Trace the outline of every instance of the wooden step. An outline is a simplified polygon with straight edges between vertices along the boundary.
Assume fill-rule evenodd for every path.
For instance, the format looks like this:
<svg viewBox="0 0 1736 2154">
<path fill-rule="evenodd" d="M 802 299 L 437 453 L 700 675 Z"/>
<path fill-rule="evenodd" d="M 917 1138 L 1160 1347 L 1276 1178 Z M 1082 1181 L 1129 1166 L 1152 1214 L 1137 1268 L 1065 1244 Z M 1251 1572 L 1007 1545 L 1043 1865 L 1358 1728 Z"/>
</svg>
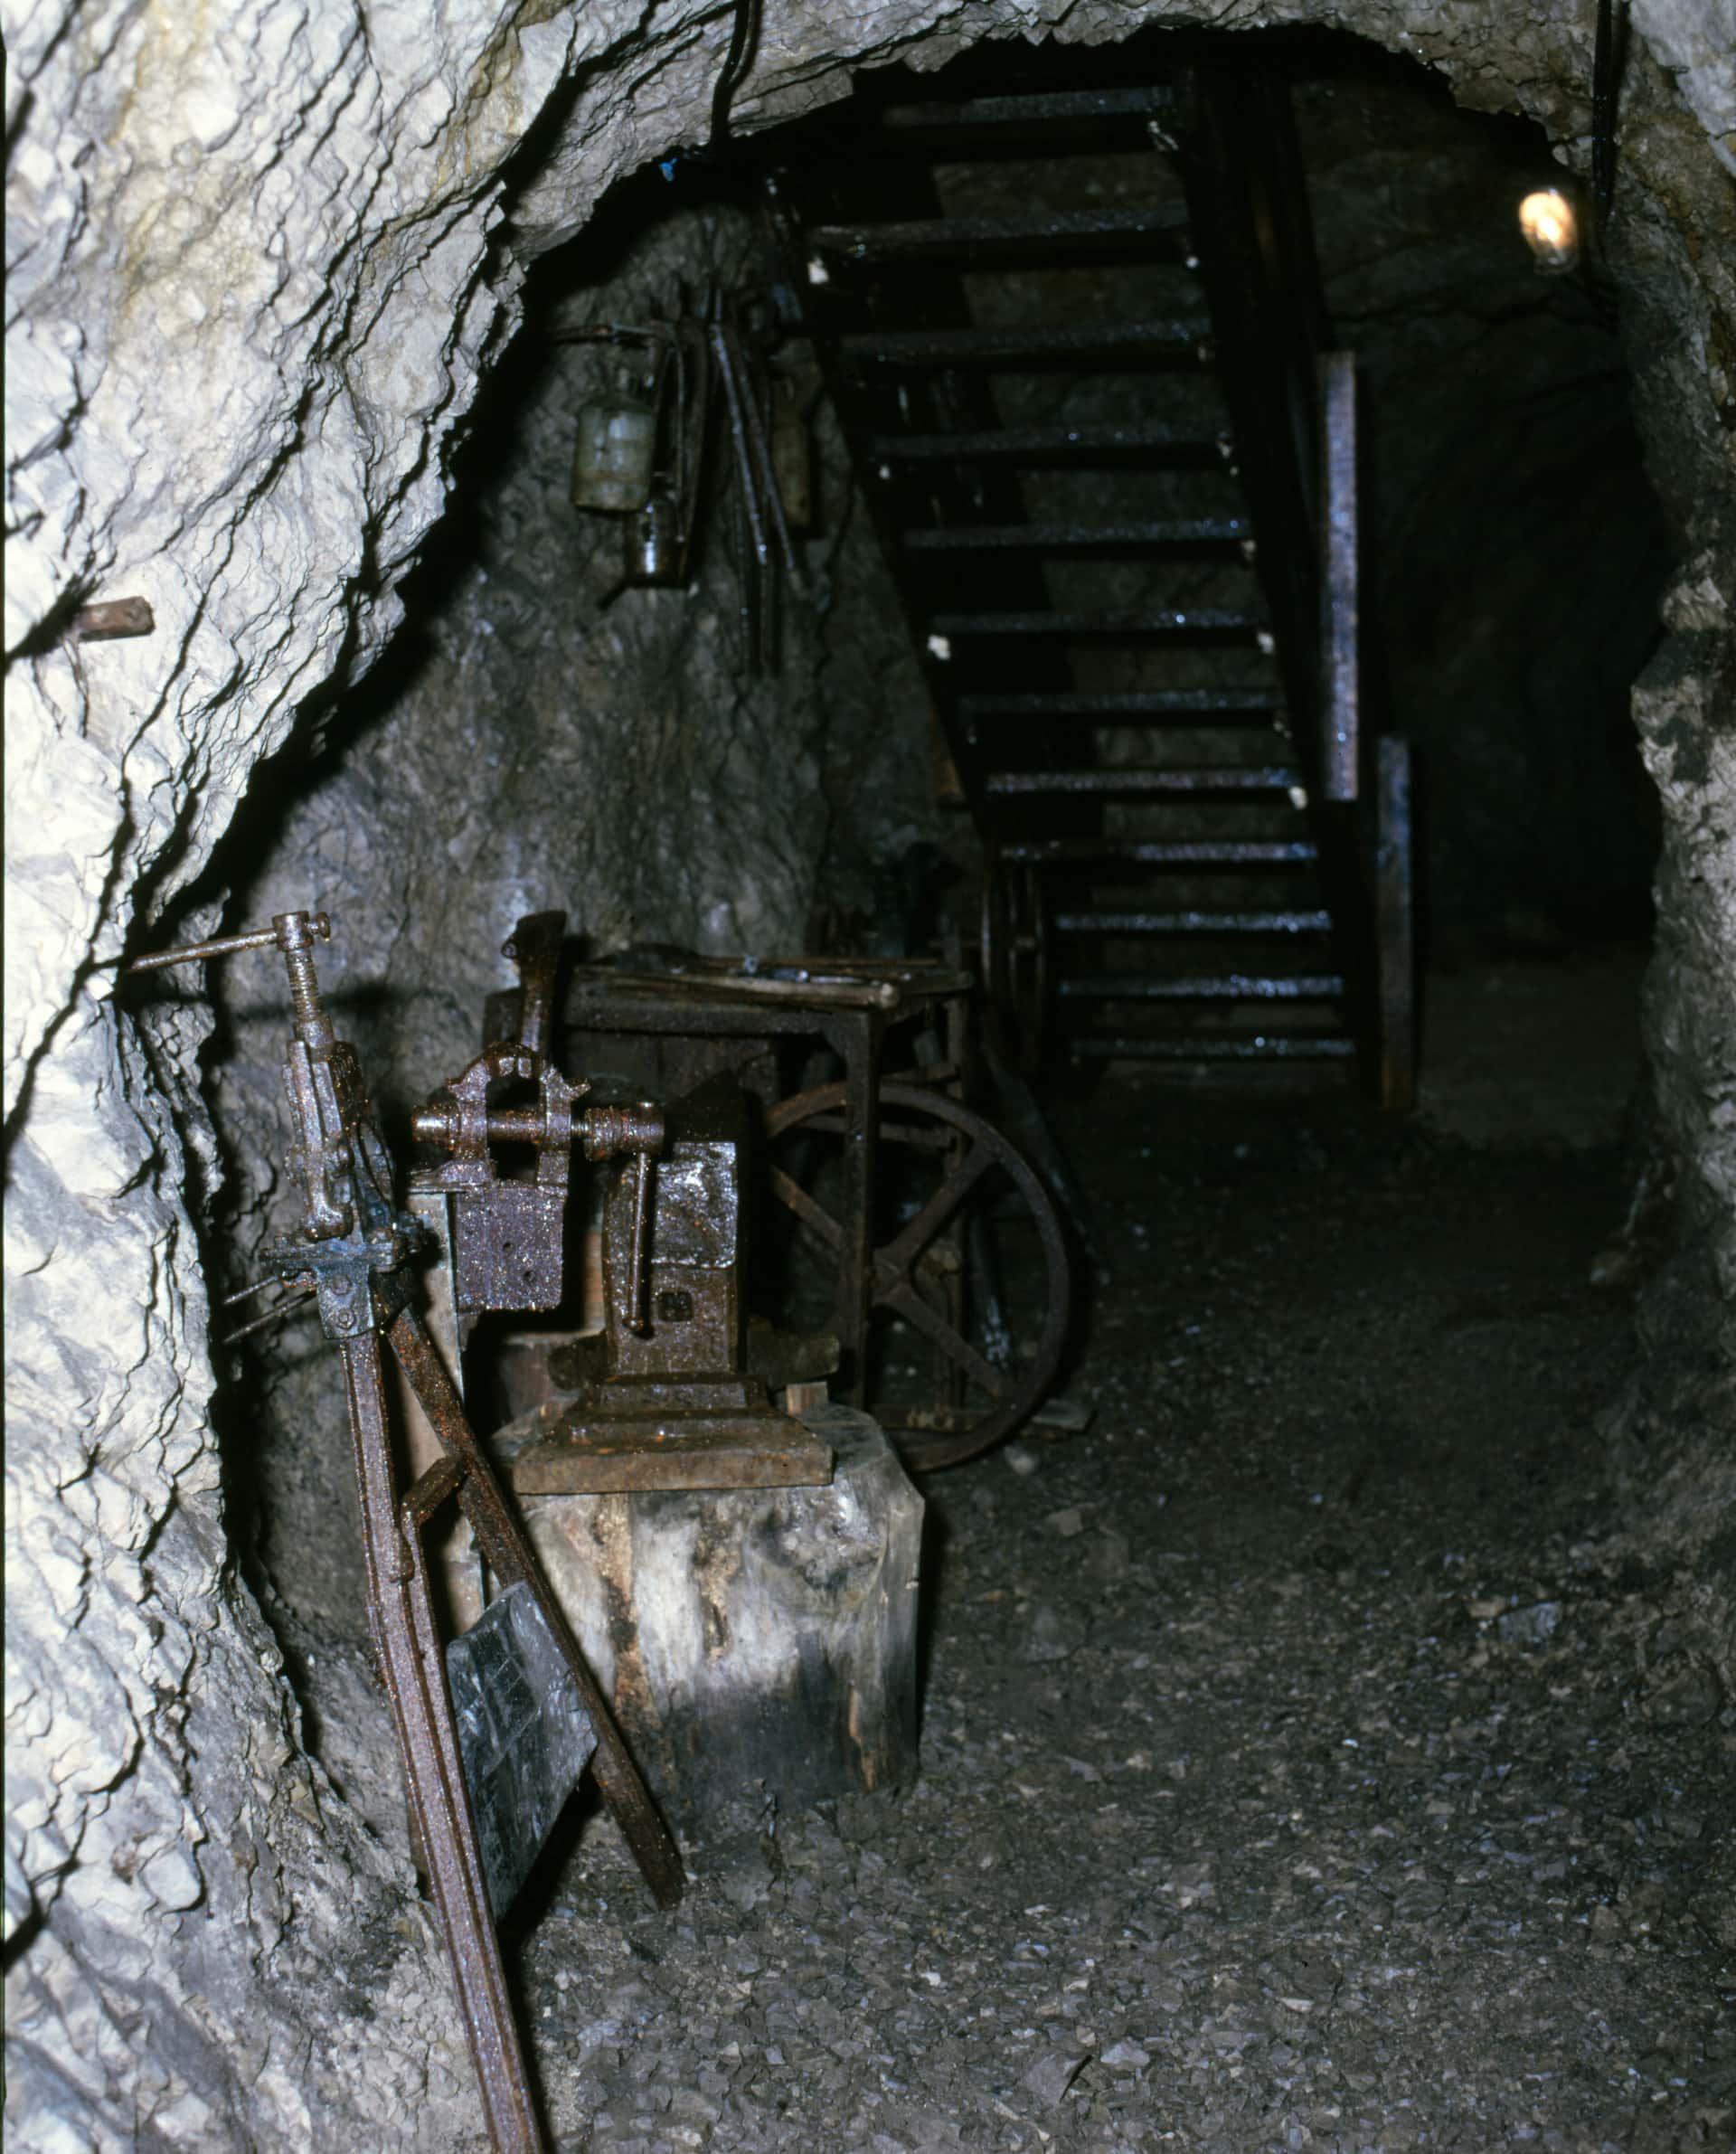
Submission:
<svg viewBox="0 0 1736 2154">
<path fill-rule="evenodd" d="M 1302 784 L 1299 772 L 1288 767 L 1194 769 L 1108 767 L 1081 770 L 1001 771 L 989 774 L 983 784 L 986 793 L 998 796 L 1090 794 L 1157 797 L 1229 793 L 1288 794 Z"/>
<path fill-rule="evenodd" d="M 1171 84 L 1154 85 L 986 96 L 955 102 L 917 101 L 888 106 L 873 116 L 873 125 L 900 133 L 925 132 L 941 129 L 1068 125 L 1113 119 L 1151 119 L 1172 112 L 1176 94 Z"/>
<path fill-rule="evenodd" d="M 1216 935 L 1293 936 L 1328 933 L 1332 925 L 1330 913 L 1325 910 L 1225 911 L 1190 910 L 1155 912 L 1130 910 L 1070 910 L 1056 912 L 1049 925 L 1060 934 L 1136 936 Z"/>
<path fill-rule="evenodd" d="M 1123 861 L 1153 865 L 1248 868 L 1290 868 L 1311 865 L 1318 859 L 1316 844 L 1304 840 L 1191 840 L 1160 841 L 1091 837 L 1006 841 L 998 847 L 1001 857 L 1009 861 L 1036 864 L 1067 864 L 1101 861 Z"/>
<path fill-rule="evenodd" d="M 1151 638 L 1253 642 L 1269 635 L 1262 618 L 1240 609 L 1203 607 L 1182 609 L 1159 609 L 1127 615 L 1047 610 L 937 615 L 928 623 L 932 633 L 948 638 L 1061 637 L 1075 639 L 1137 641 Z"/>
<path fill-rule="evenodd" d="M 1251 559 L 1253 544 L 1251 522 L 1245 517 L 1228 516 L 1103 524 L 986 524 L 912 529 L 901 534 L 901 544 L 910 553 L 1022 551 L 1046 553 L 1118 553 L 1164 549 L 1211 552 L 1229 545 L 1242 548 Z"/>
<path fill-rule="evenodd" d="M 1355 1050 L 1352 1040 L 1338 1034 L 1264 1034 L 1243 1037 L 1215 1035 L 1085 1036 L 1070 1043 L 1068 1052 L 1077 1060 L 1141 1060 L 1181 1063 L 1202 1062 L 1316 1061 L 1353 1059 Z"/>
<path fill-rule="evenodd" d="M 1061 998 L 1085 1001 L 1228 1001 L 1334 1000 L 1344 995 L 1344 978 L 1335 974 L 1310 976 L 1229 974 L 1213 976 L 1143 976 L 1104 973 L 1062 978 L 1056 988 Z"/>
<path fill-rule="evenodd" d="M 1104 725 L 1122 725 L 1171 719 L 1198 723 L 1202 721 L 1270 719 L 1280 711 L 1282 699 L 1278 690 L 1269 685 L 1225 688 L 1093 693 L 1078 691 L 975 692 L 960 695 L 956 707 L 960 719 L 968 722 L 995 717 L 1042 718 L 1076 716 Z"/>
<path fill-rule="evenodd" d="M 1203 436 L 1197 430 L 1152 423 L 1140 426 L 1091 425 L 1008 428 L 944 433 L 898 433 L 872 436 L 868 444 L 870 458 L 876 462 L 968 462 L 1005 459 L 1026 466 L 1056 465 L 1083 468 L 1155 461 L 1171 468 L 1202 468 L 1230 465 L 1234 447 L 1227 430 Z"/>
<path fill-rule="evenodd" d="M 851 262 L 1042 261 L 1061 252 L 1073 260 L 1121 253 L 1193 265 L 1192 244 L 1180 205 L 1146 204 L 1136 207 L 1080 212 L 1050 212 L 1020 217 L 939 217 L 899 222 L 817 225 L 803 232 L 804 245 L 821 254 Z"/>
<path fill-rule="evenodd" d="M 1118 322 L 850 332 L 839 337 L 837 346 L 842 360 L 859 368 L 974 365 L 995 368 L 1041 365 L 1080 367 L 1178 359 L 1204 366 L 1212 361 L 1212 325 L 1207 317 Z"/>
</svg>

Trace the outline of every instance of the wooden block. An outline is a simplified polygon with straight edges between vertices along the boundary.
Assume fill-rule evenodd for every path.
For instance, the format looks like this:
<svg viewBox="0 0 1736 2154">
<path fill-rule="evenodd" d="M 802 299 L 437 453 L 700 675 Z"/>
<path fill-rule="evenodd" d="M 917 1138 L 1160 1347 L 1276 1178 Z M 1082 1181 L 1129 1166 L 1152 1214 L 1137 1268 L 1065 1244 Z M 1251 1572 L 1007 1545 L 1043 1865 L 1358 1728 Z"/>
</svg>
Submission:
<svg viewBox="0 0 1736 2154">
<path fill-rule="evenodd" d="M 641 1768 L 673 1820 L 691 1822 L 749 1794 L 760 1783 L 786 1808 L 902 1783 L 915 1771 L 917 1598 L 923 1505 L 877 1422 L 852 1408 L 825 1403 L 802 1416 L 807 1434 L 836 1453 L 832 1482 L 823 1487 L 519 1497 L 533 1545 Z"/>
</svg>

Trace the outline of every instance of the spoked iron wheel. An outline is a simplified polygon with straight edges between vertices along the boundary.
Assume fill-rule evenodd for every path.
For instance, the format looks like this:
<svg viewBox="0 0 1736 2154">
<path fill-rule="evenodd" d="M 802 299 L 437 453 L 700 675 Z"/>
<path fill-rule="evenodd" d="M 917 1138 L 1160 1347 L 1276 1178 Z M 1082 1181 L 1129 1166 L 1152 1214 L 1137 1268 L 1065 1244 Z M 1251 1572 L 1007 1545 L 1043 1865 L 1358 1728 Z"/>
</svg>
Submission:
<svg viewBox="0 0 1736 2154">
<path fill-rule="evenodd" d="M 892 1434 L 907 1464 L 922 1472 L 959 1464 L 988 1449 L 1034 1410 L 1054 1378 L 1069 1325 L 1071 1273 L 1061 1222 L 1043 1185 L 1016 1149 L 991 1124 L 941 1092 L 893 1082 L 879 1087 L 880 1210 L 895 1222 L 873 1252 L 873 1308 L 879 1316 L 862 1378 L 864 1403 Z M 772 1149 L 788 1154 L 796 1135 L 831 1140 L 821 1152 L 808 1147 L 798 1180 L 774 1158 L 771 1181 L 776 1198 L 835 1257 L 844 1246 L 844 1228 L 822 1201 L 833 1178 L 827 1171 L 845 1136 L 844 1083 L 833 1083 L 795 1095 L 770 1110 L 766 1125 Z M 887 1332 L 899 1320 L 932 1353 L 932 1380 L 915 1382 Z"/>
<path fill-rule="evenodd" d="M 1047 909 L 1038 868 L 1030 862 L 1011 862 L 993 853 L 985 864 L 981 913 L 981 970 L 1007 1042 L 1028 1069 L 1041 1061 L 1050 992 Z"/>
</svg>

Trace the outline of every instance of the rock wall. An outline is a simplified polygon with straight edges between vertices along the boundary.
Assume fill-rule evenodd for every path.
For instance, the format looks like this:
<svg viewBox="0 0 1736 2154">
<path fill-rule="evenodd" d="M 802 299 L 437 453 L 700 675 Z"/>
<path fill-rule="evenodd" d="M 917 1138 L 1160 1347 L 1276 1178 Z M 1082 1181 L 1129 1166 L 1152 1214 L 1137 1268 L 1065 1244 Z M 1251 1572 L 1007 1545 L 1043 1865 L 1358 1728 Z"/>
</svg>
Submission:
<svg viewBox="0 0 1736 2154">
<path fill-rule="evenodd" d="M 1713 10 L 1635 10 L 1638 40 L 1609 260 L 1622 296 L 1622 324 L 1649 468 L 1673 523 L 1678 566 L 1664 596 L 1665 636 L 1633 693 L 1644 761 L 1659 791 L 1663 844 L 1656 883 L 1656 937 L 1643 1000 L 1643 1026 L 1661 1150 L 1673 1177 L 1673 1253 L 1639 1295 L 1642 1375 L 1610 1419 L 1640 1550 L 1694 1587 L 1728 1687 L 1736 1687 L 1736 1475 L 1730 1440 L 1736 1420 L 1736 762 L 1731 732 L 1736 703 L 1736 48 Z M 1662 71 L 1688 109 L 1675 110 Z"/>
<path fill-rule="evenodd" d="M 1637 1540 L 1649 1558 L 1676 1571 L 1711 1632 L 1727 1689 L 1736 1688 L 1736 629 L 1731 554 L 1713 543 L 1684 563 L 1665 601 L 1669 636 L 1636 685 L 1633 701 L 1645 762 L 1660 792 L 1668 837 L 1657 884 L 1658 931 L 1642 1006 L 1652 1084 L 1675 1186 L 1675 1233 L 1669 1254 L 1639 1299 L 1642 1375 L 1610 1417 L 1618 1459 L 1629 1488 Z"/>
<path fill-rule="evenodd" d="M 214 1164 L 195 1075 L 203 1018 L 175 1005 L 146 1020 L 124 1012 L 95 963 L 140 934 L 197 871 L 312 687 L 379 653 L 400 619 L 395 589 L 445 498 L 441 445 L 514 316 L 519 271 L 497 246 L 504 161 L 604 25 L 598 15 L 520 24 L 510 6 L 447 15 L 258 2 L 207 14 L 122 5 L 8 7 L 6 1113 L 8 1117 L 6 1578 L 8 2135 L 40 2148 L 451 2143 L 476 2110 L 433 1941 L 409 1883 L 306 1762 L 276 1643 L 236 1573 L 212 1425 L 208 1313 L 193 1227 Z M 146 641 L 71 649 L 57 637 L 88 596 L 145 595 L 158 625 Z"/>
<path fill-rule="evenodd" d="M 516 326 L 524 261 L 580 227 L 611 180 L 704 135 L 728 21 L 702 6 L 383 5 L 234 0 L 220 10 L 8 0 L 6 1131 L 8 2127 L 33 2148 L 444 2147 L 475 2141 L 477 2115 L 435 1941 L 396 1864 L 307 1759 L 276 1646 L 237 1567 L 228 1528 L 197 1239 L 219 1170 L 195 1075 L 207 1021 L 195 1004 L 118 997 L 100 959 L 213 924 L 221 901 L 188 902 L 250 787 L 265 787 L 310 694 L 363 675 L 401 619 L 401 585 L 444 503 L 452 433 Z M 1702 1341 L 1689 1415 L 1711 1412 L 1736 1286 L 1736 933 L 1728 748 L 1731 442 L 1736 343 L 1730 196 L 1736 71 L 1720 0 L 1639 0 L 1627 90 L 1622 195 L 1611 250 L 1653 468 L 1693 562 L 1640 705 L 1664 799 L 1665 924 L 1650 1006 L 1650 1042 L 1689 1234 L 1675 1278 Z M 1465 102 L 1526 110 L 1585 163 L 1592 14 L 1519 16 L 1486 0 L 1249 5 L 1217 22 L 1331 21 L 1442 68 Z M 1090 0 L 977 0 L 937 20 L 923 0 L 884 0 L 848 14 L 769 6 L 738 123 L 757 126 L 839 93 L 852 59 L 939 61 L 985 35 L 1109 38 L 1184 11 Z M 145 642 L 71 648 L 58 638 L 86 598 L 146 596 L 158 626 Z M 1694 1482 L 1712 1444 L 1694 1418 L 1674 1429 L 1676 1467 Z M 1675 1352 L 1674 1303 L 1654 1297 L 1659 1356 Z"/>
</svg>

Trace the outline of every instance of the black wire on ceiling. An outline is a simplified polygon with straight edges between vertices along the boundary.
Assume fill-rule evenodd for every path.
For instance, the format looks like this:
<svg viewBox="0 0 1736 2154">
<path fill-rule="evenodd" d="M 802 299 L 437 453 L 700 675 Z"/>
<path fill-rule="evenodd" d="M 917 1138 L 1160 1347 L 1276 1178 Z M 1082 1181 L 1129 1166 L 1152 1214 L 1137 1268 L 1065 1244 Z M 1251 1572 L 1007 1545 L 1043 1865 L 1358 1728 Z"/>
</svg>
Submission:
<svg viewBox="0 0 1736 2154">
<path fill-rule="evenodd" d="M 712 111 L 711 146 L 721 146 L 730 136 L 730 109 L 733 96 L 750 66 L 759 31 L 761 0 L 735 0 L 734 17 L 727 56 L 714 89 Z"/>
<path fill-rule="evenodd" d="M 1627 51 L 1630 0 L 1599 0 L 1592 82 L 1592 190 L 1599 231 L 1607 224 L 1613 200 L 1616 168 L 1616 120 L 1618 90 Z"/>
</svg>

